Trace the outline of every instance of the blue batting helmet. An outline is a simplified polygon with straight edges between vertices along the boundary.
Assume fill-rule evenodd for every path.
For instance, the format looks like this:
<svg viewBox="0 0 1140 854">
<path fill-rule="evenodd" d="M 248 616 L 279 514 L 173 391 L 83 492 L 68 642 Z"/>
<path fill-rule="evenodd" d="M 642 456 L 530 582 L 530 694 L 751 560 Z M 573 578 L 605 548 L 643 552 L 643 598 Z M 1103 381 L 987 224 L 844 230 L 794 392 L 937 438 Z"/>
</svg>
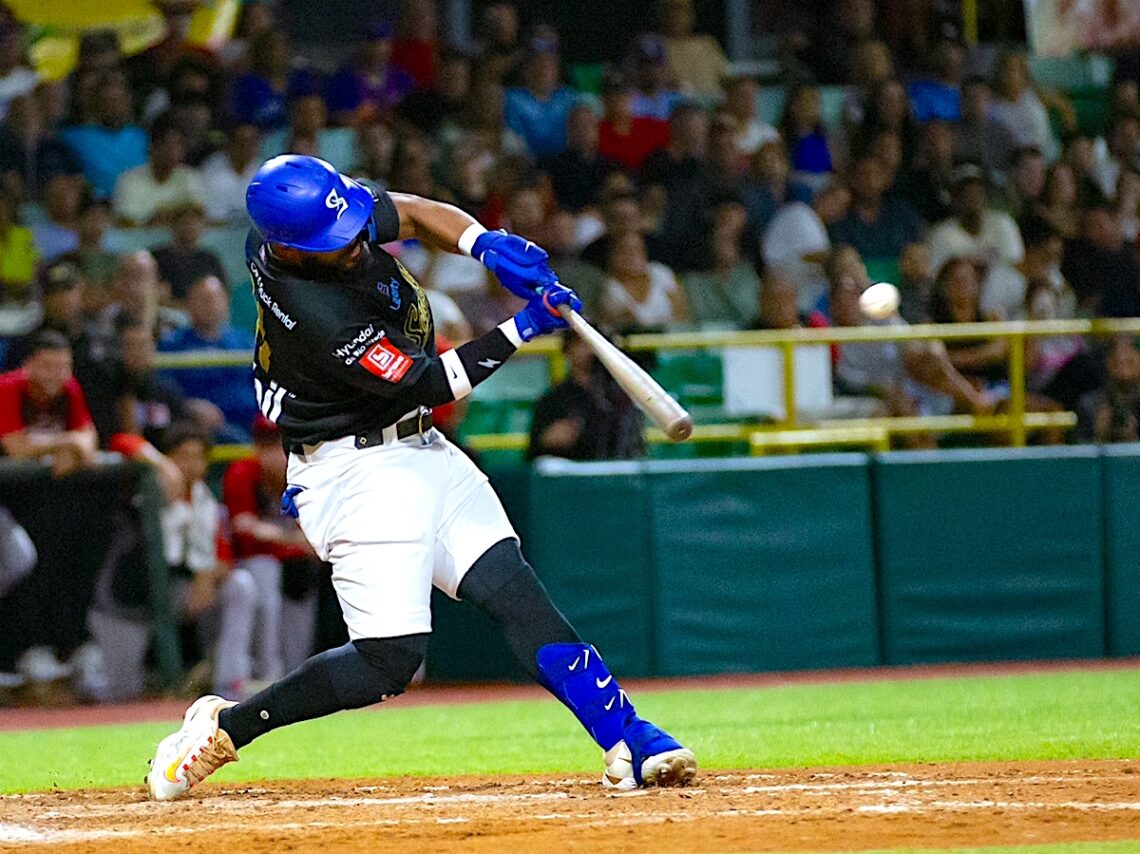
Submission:
<svg viewBox="0 0 1140 854">
<path fill-rule="evenodd" d="M 321 252 L 336 250 L 350 244 L 367 225 L 374 206 L 374 198 L 369 190 L 352 179 L 341 174 L 328 163 L 315 157 L 289 154 L 271 158 L 259 168 L 246 190 L 247 211 L 264 240 L 304 251 Z"/>
</svg>

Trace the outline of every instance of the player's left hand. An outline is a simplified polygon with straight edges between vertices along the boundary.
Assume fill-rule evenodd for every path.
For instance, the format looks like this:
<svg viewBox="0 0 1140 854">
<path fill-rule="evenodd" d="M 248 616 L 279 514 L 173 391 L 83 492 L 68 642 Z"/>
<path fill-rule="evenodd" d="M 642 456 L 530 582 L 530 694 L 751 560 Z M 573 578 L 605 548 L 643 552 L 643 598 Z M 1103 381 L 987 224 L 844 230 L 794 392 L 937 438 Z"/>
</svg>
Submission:
<svg viewBox="0 0 1140 854">
<path fill-rule="evenodd" d="M 551 333 L 568 327 L 566 322 L 557 312 L 559 306 L 567 305 L 579 312 L 582 307 L 581 301 L 574 291 L 555 281 L 543 286 L 540 293 L 532 296 L 526 307 L 519 311 L 514 318 L 520 336 L 524 341 L 528 341 L 539 335 Z"/>
<path fill-rule="evenodd" d="M 503 286 L 519 297 L 529 300 L 537 294 L 541 286 L 557 279 L 548 265 L 548 253 L 534 243 L 519 236 L 500 230 L 484 232 L 474 241 L 471 254 L 498 277 Z"/>
</svg>

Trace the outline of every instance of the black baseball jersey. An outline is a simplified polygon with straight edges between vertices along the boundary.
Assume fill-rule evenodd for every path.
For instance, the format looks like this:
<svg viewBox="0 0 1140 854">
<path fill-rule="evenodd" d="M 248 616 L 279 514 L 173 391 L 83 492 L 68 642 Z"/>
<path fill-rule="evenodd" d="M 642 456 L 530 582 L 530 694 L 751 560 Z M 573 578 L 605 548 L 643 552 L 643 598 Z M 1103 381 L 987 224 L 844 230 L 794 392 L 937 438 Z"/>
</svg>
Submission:
<svg viewBox="0 0 1140 854">
<path fill-rule="evenodd" d="M 389 195 L 378 192 L 369 235 L 356 262 L 349 269 L 299 268 L 285 265 L 274 257 L 255 230 L 247 241 L 247 261 L 258 311 L 253 383 L 261 412 L 280 426 L 286 447 L 320 442 L 388 426 L 417 407 L 439 405 L 456 397 L 456 373 L 468 369 L 465 391 L 485 377 L 514 351 L 514 345 L 497 329 L 457 350 L 459 357 L 446 370 L 438 359 L 431 310 L 423 289 L 400 262 L 380 247 L 399 238 L 399 215 Z M 482 368 L 472 364 L 482 358 Z"/>
</svg>

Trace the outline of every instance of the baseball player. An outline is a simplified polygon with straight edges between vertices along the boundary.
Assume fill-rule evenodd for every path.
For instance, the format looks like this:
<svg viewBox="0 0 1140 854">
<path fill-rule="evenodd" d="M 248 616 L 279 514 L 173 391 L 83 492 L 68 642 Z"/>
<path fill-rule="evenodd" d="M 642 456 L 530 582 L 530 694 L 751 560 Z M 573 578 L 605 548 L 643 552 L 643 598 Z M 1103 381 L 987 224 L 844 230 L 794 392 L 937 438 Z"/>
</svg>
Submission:
<svg viewBox="0 0 1140 854">
<path fill-rule="evenodd" d="M 316 158 L 288 154 L 266 161 L 247 188 L 247 207 L 254 224 L 247 245 L 248 266 L 259 310 L 253 380 L 261 412 L 281 428 L 289 459 L 282 511 L 294 516 L 318 555 L 333 565 L 333 578 L 351 641 L 342 647 L 321 653 L 249 700 L 236 704 L 211 694 L 192 703 L 179 730 L 159 743 L 147 780 L 150 797 L 159 801 L 180 797 L 269 730 L 343 710 L 364 707 L 401 693 L 424 659 L 431 627 L 430 591 L 433 584 L 453 598 L 471 601 L 501 626 L 509 645 L 527 672 L 571 711 L 604 752 L 604 786 L 619 788 L 686 785 L 697 773 L 696 757 L 669 735 L 640 716 L 594 647 L 583 642 L 555 606 L 520 551 L 518 537 L 482 471 L 432 427 L 431 408 L 462 397 L 495 372 L 525 340 L 564 328 L 558 306 L 581 307 L 576 293 L 558 284 L 543 250 L 518 236 L 488 231 L 456 207 L 411 195 L 374 192 Z M 481 337 L 439 355 L 428 300 L 416 280 L 382 245 L 411 237 L 480 260 L 508 289 L 528 301 L 523 309 Z"/>
</svg>

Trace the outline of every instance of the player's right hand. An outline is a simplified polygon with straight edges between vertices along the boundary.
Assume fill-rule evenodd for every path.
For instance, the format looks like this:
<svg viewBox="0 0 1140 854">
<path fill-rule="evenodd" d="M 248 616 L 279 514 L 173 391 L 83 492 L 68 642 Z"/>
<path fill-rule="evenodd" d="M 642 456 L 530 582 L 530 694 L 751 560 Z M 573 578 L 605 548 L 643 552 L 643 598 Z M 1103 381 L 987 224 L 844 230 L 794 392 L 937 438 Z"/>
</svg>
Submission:
<svg viewBox="0 0 1140 854">
<path fill-rule="evenodd" d="M 576 292 L 556 282 L 543 286 L 541 294 L 533 295 L 525 308 L 519 311 L 514 317 L 519 334 L 523 341 L 528 341 L 539 335 L 552 333 L 567 327 L 567 322 L 556 312 L 559 306 L 567 305 L 579 312 L 583 306 Z"/>
<path fill-rule="evenodd" d="M 486 232 L 477 237 L 470 253 L 499 278 L 503 286 L 516 295 L 528 300 L 535 296 L 541 286 L 556 279 L 547 262 L 549 257 L 546 251 L 532 242 L 519 236 L 499 230 Z"/>
</svg>

